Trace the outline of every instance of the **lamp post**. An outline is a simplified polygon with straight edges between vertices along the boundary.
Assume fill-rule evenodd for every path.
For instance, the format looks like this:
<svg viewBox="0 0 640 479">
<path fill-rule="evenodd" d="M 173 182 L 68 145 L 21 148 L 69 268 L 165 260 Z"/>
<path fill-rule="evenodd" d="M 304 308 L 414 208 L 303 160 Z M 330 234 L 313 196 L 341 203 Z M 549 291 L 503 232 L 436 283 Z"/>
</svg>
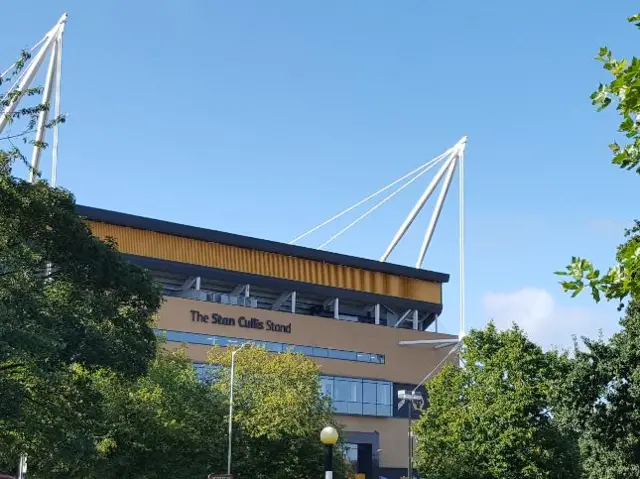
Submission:
<svg viewBox="0 0 640 479">
<path fill-rule="evenodd" d="M 325 445 L 324 454 L 324 461 L 325 479 L 333 479 L 333 468 L 332 464 L 333 452 L 333 446 L 337 443 L 339 435 L 336 429 L 331 426 L 327 426 L 321 431 L 320 436 L 321 442 Z"/>
<path fill-rule="evenodd" d="M 423 396 L 415 391 L 419 388 L 417 386 L 413 391 L 409 392 L 402 390 L 398 390 L 398 398 L 400 401 L 398 405 L 399 410 L 405 403 L 407 404 L 408 422 L 408 456 L 407 479 L 413 479 L 413 447 L 412 422 L 414 401 L 420 405 L 419 408 L 421 409 L 424 402 Z"/>
<path fill-rule="evenodd" d="M 227 474 L 231 475 L 232 452 L 233 414 L 234 381 L 235 365 L 235 357 L 236 353 L 249 343 L 245 342 L 238 348 L 232 351 L 231 358 L 230 383 L 229 408 L 228 431 L 228 455 Z"/>
</svg>

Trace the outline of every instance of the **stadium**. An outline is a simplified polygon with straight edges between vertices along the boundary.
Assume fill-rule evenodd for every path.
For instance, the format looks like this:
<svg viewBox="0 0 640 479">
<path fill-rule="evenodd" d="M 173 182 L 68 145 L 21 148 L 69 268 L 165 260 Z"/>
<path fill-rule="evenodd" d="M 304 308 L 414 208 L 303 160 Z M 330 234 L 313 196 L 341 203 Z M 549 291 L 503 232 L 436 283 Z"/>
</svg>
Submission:
<svg viewBox="0 0 640 479">
<path fill-rule="evenodd" d="M 429 372 L 445 359 L 458 340 L 457 336 L 424 331 L 435 327 L 442 309 L 442 288 L 449 278 L 446 274 L 226 233 L 84 206 L 77 209 L 97 236 L 114 238 L 123 254 L 131 261 L 148 270 L 162 287 L 165 300 L 156 325 L 158 334 L 165 334 L 170 348 L 186 344 L 188 354 L 197 367 L 202 367 L 210 346 L 236 347 L 250 340 L 276 353 L 291 349 L 309 356 L 321 369 L 322 392 L 332 398 L 338 422 L 344 425 L 346 432 L 347 456 L 362 477 L 399 478 L 406 474 L 409 450 L 408 427 L 409 403 L 402 404 L 398 397 L 398 391 L 415 389 Z"/>
</svg>

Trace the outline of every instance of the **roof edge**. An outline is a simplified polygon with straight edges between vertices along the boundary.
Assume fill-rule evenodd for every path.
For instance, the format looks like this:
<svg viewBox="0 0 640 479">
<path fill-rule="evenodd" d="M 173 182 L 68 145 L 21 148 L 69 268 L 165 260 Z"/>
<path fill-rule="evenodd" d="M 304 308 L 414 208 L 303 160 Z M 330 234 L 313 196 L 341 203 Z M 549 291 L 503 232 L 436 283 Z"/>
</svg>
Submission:
<svg viewBox="0 0 640 479">
<path fill-rule="evenodd" d="M 447 283 L 449 279 L 449 274 L 414 268 L 402 265 L 381 262 L 369 259 L 273 241 L 171 222 L 83 205 L 76 205 L 76 212 L 88 220 L 138 229 L 147 230 L 192 239 L 217 243 L 278 254 L 362 269 L 377 272 L 440 283 Z"/>
</svg>

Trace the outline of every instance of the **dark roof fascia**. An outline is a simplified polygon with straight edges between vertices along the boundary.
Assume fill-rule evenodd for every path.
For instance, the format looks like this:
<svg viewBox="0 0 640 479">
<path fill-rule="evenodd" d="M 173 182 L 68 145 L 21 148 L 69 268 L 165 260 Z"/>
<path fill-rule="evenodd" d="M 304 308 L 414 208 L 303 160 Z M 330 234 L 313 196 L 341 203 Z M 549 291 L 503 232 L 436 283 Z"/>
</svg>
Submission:
<svg viewBox="0 0 640 479">
<path fill-rule="evenodd" d="M 417 310 L 441 315 L 443 305 L 435 303 L 351 290 L 265 276 L 208 267 L 160 259 L 123 254 L 124 258 L 145 269 L 153 271 L 190 276 L 199 276 L 203 278 L 217 279 L 237 284 L 249 284 L 282 291 L 293 291 L 329 297 L 335 297 L 346 300 L 360 301 L 371 304 L 383 304 L 389 307 L 394 307 L 400 310 Z"/>
<path fill-rule="evenodd" d="M 406 266 L 388 263 L 305 247 L 213 230 L 144 217 L 87 206 L 77 205 L 76 210 L 78 214 L 89 220 L 150 231 L 193 239 L 229 245 L 322 262 L 340 265 L 405 277 L 440 283 L 445 283 L 449 281 L 449 274 L 419 269 Z"/>
</svg>

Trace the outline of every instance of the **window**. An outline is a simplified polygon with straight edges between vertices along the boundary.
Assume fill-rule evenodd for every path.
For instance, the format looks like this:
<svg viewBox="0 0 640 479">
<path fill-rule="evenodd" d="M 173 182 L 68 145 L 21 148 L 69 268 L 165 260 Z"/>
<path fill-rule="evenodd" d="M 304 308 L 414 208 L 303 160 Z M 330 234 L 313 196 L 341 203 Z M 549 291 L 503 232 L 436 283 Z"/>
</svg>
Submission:
<svg viewBox="0 0 640 479">
<path fill-rule="evenodd" d="M 262 341 L 254 341 L 257 345 L 266 349 L 271 352 L 276 352 L 291 351 L 303 354 L 310 357 L 317 357 L 341 360 L 381 364 L 385 364 L 385 356 L 381 354 L 332 349 L 308 346 Z M 222 336 L 214 336 L 203 334 L 178 331 L 156 329 L 155 333 L 160 336 L 166 336 L 167 341 L 202 345 L 227 347 L 228 346 L 239 346 L 247 342 L 253 342 L 247 339 Z"/>
<path fill-rule="evenodd" d="M 321 390 L 324 395 L 332 399 L 334 408 L 337 413 L 346 414 L 390 417 L 392 413 L 392 382 L 367 380 L 352 378 L 321 376 Z"/>
<path fill-rule="evenodd" d="M 344 453 L 345 459 L 351 463 L 355 466 L 357 466 L 358 456 L 358 448 L 357 444 L 346 443 L 344 446 Z"/>
</svg>

